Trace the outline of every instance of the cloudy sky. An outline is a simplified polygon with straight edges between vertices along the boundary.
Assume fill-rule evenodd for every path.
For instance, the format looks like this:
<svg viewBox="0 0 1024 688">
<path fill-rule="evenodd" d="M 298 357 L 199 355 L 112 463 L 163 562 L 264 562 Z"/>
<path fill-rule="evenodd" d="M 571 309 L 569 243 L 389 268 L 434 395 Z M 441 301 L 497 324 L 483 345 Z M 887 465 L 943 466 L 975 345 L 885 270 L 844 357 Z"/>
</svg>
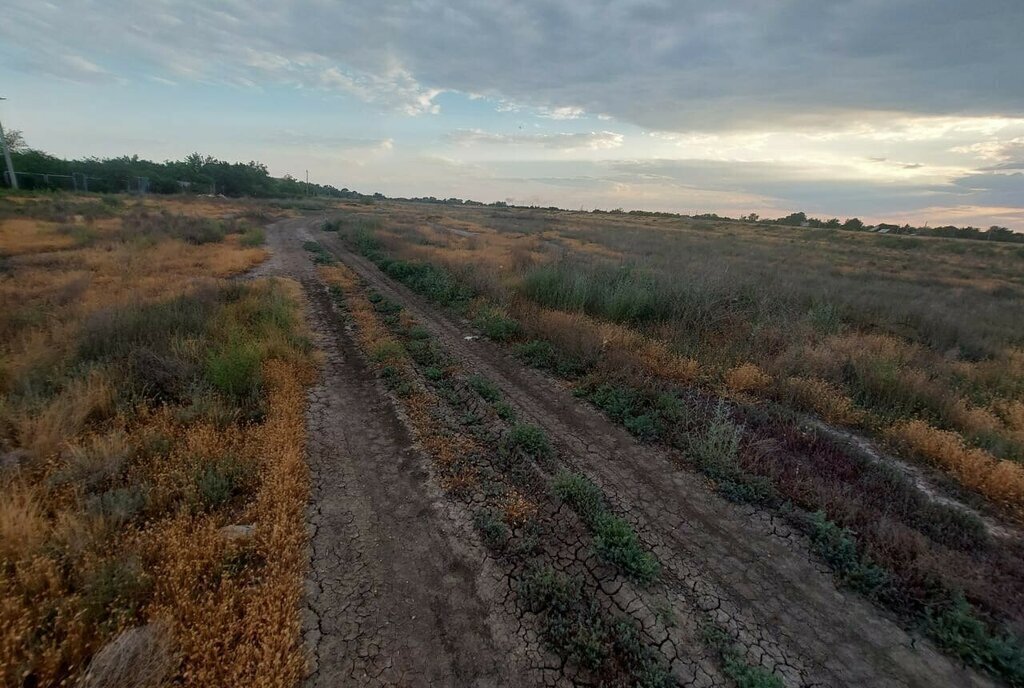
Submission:
<svg viewBox="0 0 1024 688">
<path fill-rule="evenodd" d="M 63 156 L 138 154 L 155 159 L 179 158 L 195 150 L 229 160 L 262 160 L 278 175 L 287 173 L 368 192 L 500 200 L 577 208 L 632 208 L 777 216 L 800 209 L 815 215 L 938 224 L 1006 225 L 1024 232 L 1024 0 L 503 0 L 145 0 L 5 0 L 0 30 L 0 116 L 6 126 L 23 130 L 29 145 Z"/>
</svg>

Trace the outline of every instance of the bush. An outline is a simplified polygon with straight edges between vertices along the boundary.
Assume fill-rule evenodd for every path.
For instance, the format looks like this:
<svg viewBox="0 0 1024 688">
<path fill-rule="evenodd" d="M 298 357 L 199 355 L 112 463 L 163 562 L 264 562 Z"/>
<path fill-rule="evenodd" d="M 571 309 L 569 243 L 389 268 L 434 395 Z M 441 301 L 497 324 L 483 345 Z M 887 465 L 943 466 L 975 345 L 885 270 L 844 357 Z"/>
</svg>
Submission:
<svg viewBox="0 0 1024 688">
<path fill-rule="evenodd" d="M 556 495 L 573 509 L 585 523 L 590 524 L 596 521 L 598 517 L 605 512 L 604 496 L 601 490 L 584 476 L 563 471 L 556 475 L 553 484 L 553 489 Z"/>
<path fill-rule="evenodd" d="M 885 570 L 875 565 L 869 558 L 859 555 L 855 539 L 850 531 L 828 520 L 823 512 L 817 512 L 811 515 L 811 528 L 810 537 L 813 551 L 827 561 L 842 581 L 851 587 L 870 596 L 877 596 L 889 582 L 889 576 Z"/>
<path fill-rule="evenodd" d="M 595 600 L 586 596 L 579 580 L 568 578 L 550 568 L 544 568 L 530 573 L 521 580 L 518 589 L 519 595 L 529 610 L 542 616 L 542 635 L 550 646 L 559 654 L 591 670 L 599 669 L 609 654 L 606 639 L 607 632 L 600 609 Z"/>
<path fill-rule="evenodd" d="M 166 350 L 171 342 L 177 339 L 200 338 L 204 333 L 217 305 L 218 294 L 210 289 L 183 296 L 168 301 L 142 305 L 131 305 L 97 311 L 88 317 L 79 335 L 77 355 L 80 362 L 105 361 L 128 358 L 134 351 L 143 347 L 158 351 Z"/>
<path fill-rule="evenodd" d="M 519 335 L 522 329 L 518 321 L 508 316 L 500 309 L 488 306 L 479 308 L 473 323 L 490 339 L 501 342 L 507 341 Z"/>
<path fill-rule="evenodd" d="M 97 568 L 86 573 L 82 585 L 82 605 L 84 618 L 103 629 L 114 629 L 136 616 L 149 589 L 149 581 L 142 572 L 139 565 L 135 560 L 112 559 L 104 562 Z"/>
<path fill-rule="evenodd" d="M 483 399 L 489 402 L 497 402 L 501 397 L 501 393 L 496 385 L 481 375 L 475 374 L 468 378 L 467 382 Z"/>
<path fill-rule="evenodd" d="M 948 605 L 940 609 L 927 611 L 925 623 L 928 633 L 939 645 L 973 666 L 980 667 L 1003 679 L 1013 686 L 1024 685 L 1024 652 L 1019 639 L 1009 636 L 994 636 L 983 622 L 976 617 L 971 606 L 961 594 L 956 594 Z"/>
<path fill-rule="evenodd" d="M 626 576 L 642 582 L 650 582 L 658 577 L 660 567 L 656 558 L 644 549 L 632 527 L 623 518 L 606 513 L 599 516 L 593 524 L 595 549 L 600 556 L 623 572 Z"/>
<path fill-rule="evenodd" d="M 178 230 L 179 237 L 188 243 L 199 245 L 219 242 L 224 239 L 226 232 L 222 224 L 216 221 L 204 218 L 190 218 L 180 222 Z"/>
<path fill-rule="evenodd" d="M 703 628 L 704 641 L 718 653 L 721 660 L 724 673 L 736 683 L 737 688 L 783 688 L 784 684 L 779 677 L 759 666 L 753 666 L 747 663 L 739 649 L 731 638 L 721 629 L 709 624 Z"/>
<path fill-rule="evenodd" d="M 245 465 L 231 457 L 225 457 L 205 464 L 195 477 L 195 502 L 200 508 L 208 510 L 219 508 L 228 504 L 238 497 L 243 496 L 247 491 L 251 477 L 251 470 Z"/>
<path fill-rule="evenodd" d="M 255 247 L 263 245 L 266 239 L 264 230 L 259 227 L 248 227 L 241 235 L 239 241 L 242 246 L 251 247 Z"/>
<path fill-rule="evenodd" d="M 304 241 L 303 248 L 313 254 L 313 260 L 315 264 L 322 265 L 332 265 L 337 262 L 330 253 L 317 241 Z"/>
<path fill-rule="evenodd" d="M 475 526 L 480 533 L 486 545 L 493 549 L 502 549 L 510 536 L 510 532 L 508 527 L 502 519 L 500 513 L 492 509 L 485 509 L 476 513 L 473 520 Z"/>
<path fill-rule="evenodd" d="M 627 620 L 610 618 L 602 611 L 597 601 L 584 590 L 581 580 L 563 575 L 549 567 L 532 569 L 520 580 L 517 590 L 521 601 L 528 610 L 541 616 L 541 634 L 547 644 L 563 658 L 595 672 L 610 685 L 627 685 L 639 688 L 666 688 L 675 685 L 664 658 L 645 645 L 635 624 Z"/>
<path fill-rule="evenodd" d="M 655 557 L 643 548 L 631 526 L 623 519 L 608 512 L 604 495 L 600 489 L 583 475 L 561 472 L 553 480 L 553 490 L 558 497 L 572 508 L 586 525 L 593 531 L 595 551 L 604 559 L 631 578 L 643 582 L 650 582 L 658 576 L 659 565 Z"/>
<path fill-rule="evenodd" d="M 527 424 L 516 424 L 501 440 L 501 450 L 504 455 L 509 456 L 526 457 L 540 463 L 548 463 L 554 456 L 554 450 L 547 436 L 542 429 L 536 426 Z"/>
<path fill-rule="evenodd" d="M 260 382 L 260 367 L 262 360 L 262 354 L 255 343 L 238 338 L 234 338 L 208 359 L 205 372 L 207 381 L 217 390 L 228 397 L 238 400 L 251 399 L 257 392 Z"/>
<path fill-rule="evenodd" d="M 100 494 L 89 498 L 86 504 L 87 511 L 92 514 L 103 517 L 113 524 L 120 525 L 130 521 L 145 510 L 148 503 L 148 495 L 146 490 L 142 485 L 123 488 L 111 489 Z"/>
</svg>

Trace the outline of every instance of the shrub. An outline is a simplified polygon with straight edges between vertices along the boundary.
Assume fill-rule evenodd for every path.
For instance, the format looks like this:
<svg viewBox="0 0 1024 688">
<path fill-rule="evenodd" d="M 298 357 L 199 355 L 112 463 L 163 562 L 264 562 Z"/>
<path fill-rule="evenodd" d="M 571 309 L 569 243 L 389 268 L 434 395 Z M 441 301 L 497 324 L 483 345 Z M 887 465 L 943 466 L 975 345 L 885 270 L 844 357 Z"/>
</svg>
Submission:
<svg viewBox="0 0 1024 688">
<path fill-rule="evenodd" d="M 245 494 L 248 489 L 252 473 L 249 467 L 232 457 L 224 457 L 206 463 L 196 475 L 195 480 L 195 501 L 198 506 L 204 509 L 215 509 L 227 505 L 236 498 Z"/>
<path fill-rule="evenodd" d="M 1018 638 L 992 635 L 986 625 L 975 615 L 971 606 L 961 594 L 956 594 L 947 606 L 927 611 L 925 622 L 928 633 L 939 645 L 973 666 L 980 667 L 1005 680 L 1011 685 L 1024 685 L 1024 651 Z"/>
<path fill-rule="evenodd" d="M 370 358 L 374 361 L 379 363 L 386 362 L 394 362 L 402 360 L 405 356 L 406 352 L 402 343 L 391 339 L 384 339 L 374 344 L 370 350 Z"/>
<path fill-rule="evenodd" d="M 136 350 L 143 347 L 156 351 L 166 350 L 170 342 L 180 339 L 200 338 L 205 332 L 218 302 L 218 294 L 211 290 L 200 290 L 191 294 L 178 297 L 167 301 L 141 305 L 137 304 L 100 310 L 90 315 L 86 320 L 80 332 L 77 354 L 79 361 L 85 362 L 126 359 Z"/>
<path fill-rule="evenodd" d="M 632 527 L 623 519 L 612 514 L 604 513 L 597 518 L 593 524 L 595 549 L 600 556 L 620 570 L 629 577 L 642 582 L 649 582 L 657 578 L 660 567 L 656 558 L 649 552 L 644 549 Z"/>
<path fill-rule="evenodd" d="M 492 509 L 483 509 L 474 515 L 473 522 L 487 546 L 493 549 L 502 549 L 510 536 L 509 529 L 499 513 Z"/>
<path fill-rule="evenodd" d="M 242 246 L 253 247 L 262 246 L 265 242 L 266 239 L 264 230 L 259 227 L 249 227 L 240 236 L 239 242 Z"/>
<path fill-rule="evenodd" d="M 222 241 L 226 234 L 225 228 L 217 221 L 205 218 L 190 218 L 185 220 L 181 220 L 178 227 L 178 236 L 188 243 L 200 245 L 208 243 L 214 243 Z"/>
<path fill-rule="evenodd" d="M 113 629 L 136 616 L 149 589 L 150 582 L 140 569 L 138 562 L 133 559 L 115 559 L 103 561 L 96 569 L 86 572 L 82 585 L 82 602 L 83 616 L 90 622 L 104 629 Z"/>
<path fill-rule="evenodd" d="M 592 671 L 601 671 L 601 678 L 611 685 L 630 685 L 639 688 L 665 688 L 675 685 L 664 658 L 643 643 L 636 625 L 627 620 L 608 618 L 595 599 L 586 593 L 580 579 L 567 577 L 549 567 L 532 569 L 520 580 L 517 589 L 521 601 L 528 610 L 541 616 L 541 635 L 549 646 L 562 657 Z"/>
<path fill-rule="evenodd" d="M 473 322 L 487 337 L 493 340 L 503 342 L 518 336 L 523 331 L 518 321 L 510 317 L 501 310 L 490 306 L 484 306 L 479 308 Z"/>
<path fill-rule="evenodd" d="M 497 402 L 501 397 L 501 393 L 496 385 L 486 378 L 478 374 L 474 374 L 468 378 L 467 383 L 485 400 L 491 402 Z"/>
<path fill-rule="evenodd" d="M 501 439 L 501 452 L 507 456 L 516 456 L 529 458 L 539 463 L 548 463 L 554 456 L 554 450 L 547 436 L 541 428 L 528 424 L 517 424 Z"/>
<path fill-rule="evenodd" d="M 702 468 L 715 474 L 731 474 L 735 469 L 744 427 L 735 424 L 730 418 L 728 408 L 722 401 L 715 408 L 714 414 L 701 433 L 694 433 L 690 438 L 688 444 L 693 457 Z"/>
<path fill-rule="evenodd" d="M 735 682 L 738 688 L 783 688 L 784 684 L 779 677 L 759 666 L 752 666 L 746 662 L 740 650 L 726 632 L 711 624 L 706 624 L 703 630 L 704 639 L 707 644 L 718 653 L 721 660 L 724 673 Z"/>
<path fill-rule="evenodd" d="M 828 335 L 837 334 L 842 331 L 843 325 L 839 309 L 835 304 L 824 302 L 814 302 L 807 311 L 806 317 L 808 322 L 818 333 Z"/>
<path fill-rule="evenodd" d="M 322 265 L 332 265 L 337 262 L 330 253 L 317 241 L 304 241 L 303 248 L 313 254 L 313 260 L 315 264 Z"/>
<path fill-rule="evenodd" d="M 235 337 L 220 348 L 220 350 L 210 356 L 207 361 L 205 370 L 206 378 L 211 385 L 222 394 L 237 400 L 249 399 L 255 396 L 260 384 L 260 367 L 263 354 L 254 342 Z"/>
<path fill-rule="evenodd" d="M 827 561 L 842 581 L 851 587 L 870 596 L 877 596 L 884 586 L 889 583 L 889 576 L 885 570 L 875 565 L 870 559 L 859 554 L 853 534 L 848 529 L 842 528 L 826 518 L 824 512 L 817 512 L 811 515 L 810 526 L 810 537 L 813 550 Z"/>
<path fill-rule="evenodd" d="M 553 483 L 553 489 L 556 495 L 570 506 L 586 524 L 594 523 L 605 511 L 604 496 L 599 487 L 582 475 L 563 471 L 555 476 Z"/>
<path fill-rule="evenodd" d="M 495 411 L 502 420 L 509 423 L 515 423 L 517 418 L 517 414 L 511 405 L 503 401 L 498 401 L 494 406 Z"/>
<path fill-rule="evenodd" d="M 133 486 L 131 487 L 112 489 L 95 496 L 90 497 L 86 503 L 86 508 L 89 513 L 105 518 L 114 525 L 119 525 L 130 521 L 145 510 L 148 502 L 148 495 L 144 486 Z"/>
<path fill-rule="evenodd" d="M 655 579 L 659 572 L 659 565 L 655 557 L 644 549 L 632 528 L 625 520 L 608 512 L 604 496 L 600 489 L 584 476 L 562 471 L 553 480 L 553 489 L 556 495 L 576 512 L 584 523 L 593 531 L 595 551 L 604 559 L 616 567 L 629 577 L 642 582 L 649 582 Z"/>
<path fill-rule="evenodd" d="M 93 656 L 85 673 L 77 685 L 81 688 L 159 688 L 172 673 L 176 665 L 172 638 L 168 626 L 162 623 L 151 623 L 144 626 L 130 628 L 122 632 Z"/>
</svg>

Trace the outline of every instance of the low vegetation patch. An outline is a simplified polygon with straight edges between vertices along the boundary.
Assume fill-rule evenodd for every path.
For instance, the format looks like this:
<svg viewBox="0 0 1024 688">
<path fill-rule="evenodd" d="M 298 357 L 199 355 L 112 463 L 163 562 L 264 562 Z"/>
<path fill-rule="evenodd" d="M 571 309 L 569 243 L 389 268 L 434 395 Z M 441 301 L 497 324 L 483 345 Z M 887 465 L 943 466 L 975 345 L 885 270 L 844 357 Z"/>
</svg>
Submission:
<svg viewBox="0 0 1024 688">
<path fill-rule="evenodd" d="M 594 548 L 601 557 L 630 577 L 641 582 L 649 582 L 658 577 L 659 564 L 640 542 L 634 530 L 624 519 L 611 513 L 608 509 L 605 497 L 598 487 L 581 475 L 563 472 L 556 476 L 553 483 L 553 489 L 556 495 L 573 509 L 594 533 Z"/>
<path fill-rule="evenodd" d="M 606 679 L 620 675 L 628 684 L 646 688 L 676 686 L 665 661 L 651 651 L 641 642 L 639 630 L 628 620 L 609 617 L 583 589 L 580 580 L 568 577 L 550 568 L 541 568 L 528 572 L 520 582 L 518 593 L 525 606 L 540 617 L 543 639 L 560 655 Z"/>
</svg>

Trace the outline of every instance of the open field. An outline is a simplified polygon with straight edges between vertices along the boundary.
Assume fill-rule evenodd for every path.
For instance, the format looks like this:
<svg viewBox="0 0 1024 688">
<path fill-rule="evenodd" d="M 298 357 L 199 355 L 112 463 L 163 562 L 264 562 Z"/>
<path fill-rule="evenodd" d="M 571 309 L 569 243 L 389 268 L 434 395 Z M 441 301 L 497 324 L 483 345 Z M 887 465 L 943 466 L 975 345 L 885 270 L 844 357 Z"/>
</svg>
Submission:
<svg viewBox="0 0 1024 688">
<path fill-rule="evenodd" d="M 1024 685 L 1024 257 L 1015 245 L 633 216 L 388 202 L 350 203 L 10 196 L 0 200 L 0 640 L 2 685 L 238 685 L 977 686 Z"/>
</svg>

